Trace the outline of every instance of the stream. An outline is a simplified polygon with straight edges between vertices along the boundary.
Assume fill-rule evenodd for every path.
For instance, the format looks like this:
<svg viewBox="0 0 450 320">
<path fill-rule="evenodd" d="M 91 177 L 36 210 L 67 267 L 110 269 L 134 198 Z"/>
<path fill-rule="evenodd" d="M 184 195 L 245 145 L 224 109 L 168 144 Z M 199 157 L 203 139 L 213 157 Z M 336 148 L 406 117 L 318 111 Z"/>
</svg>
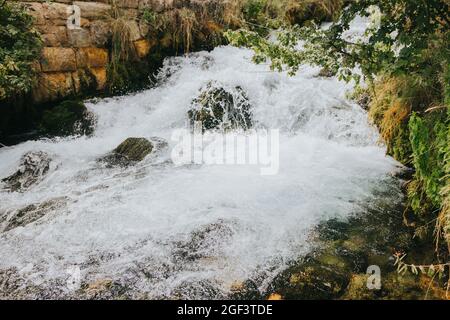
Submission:
<svg viewBox="0 0 450 320">
<path fill-rule="evenodd" d="M 155 299 L 176 298 L 201 299 L 226 297 L 235 285 L 253 278 L 261 292 L 291 261 L 311 251 L 310 233 L 319 223 L 331 219 L 345 219 L 360 211 L 363 203 L 377 200 L 376 190 L 398 183 L 391 177 L 400 165 L 386 155 L 375 128 L 369 124 L 366 111 L 345 97 L 352 86 L 332 78 L 318 77 L 319 69 L 304 65 L 295 77 L 270 71 L 268 65 L 253 65 L 250 50 L 224 46 L 209 52 L 201 52 L 182 57 L 167 58 L 158 76 L 159 82 L 154 88 L 125 96 L 87 101 L 87 108 L 96 115 L 97 123 L 93 135 L 28 141 L 15 146 L 0 149 L 0 177 L 9 176 L 17 170 L 21 156 L 30 151 L 43 151 L 51 156 L 49 172 L 41 182 L 24 192 L 0 191 L 0 275 L 11 283 L 6 296 L 47 298 L 76 296 L 89 284 L 107 281 L 117 289 L 116 296 Z M 248 97 L 255 128 L 279 130 L 279 171 L 272 175 L 262 175 L 258 165 L 224 165 L 196 164 L 174 165 L 170 152 L 178 142 L 172 139 L 173 131 L 185 126 L 191 102 L 210 80 L 224 88 L 242 87 Z M 142 161 L 130 167 L 107 167 L 96 161 L 129 137 L 142 137 L 165 142 Z M 12 228 L 5 228 L 8 221 L 25 206 L 54 202 L 40 219 Z M 249 133 L 236 131 L 236 135 L 245 136 Z M 402 199 L 399 191 L 393 198 Z"/>
</svg>

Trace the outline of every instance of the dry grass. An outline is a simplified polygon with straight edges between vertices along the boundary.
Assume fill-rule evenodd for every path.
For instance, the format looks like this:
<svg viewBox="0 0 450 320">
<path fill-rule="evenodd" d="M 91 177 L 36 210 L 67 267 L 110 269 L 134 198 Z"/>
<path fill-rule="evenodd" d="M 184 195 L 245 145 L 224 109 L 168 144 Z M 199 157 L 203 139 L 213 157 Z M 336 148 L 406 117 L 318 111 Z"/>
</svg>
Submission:
<svg viewBox="0 0 450 320">
<path fill-rule="evenodd" d="M 232 27 L 241 27 L 243 24 L 243 16 L 242 11 L 244 4 L 245 0 L 229 0 L 224 3 L 222 12 L 217 14 L 216 13 L 217 17 L 213 17 L 216 21 L 221 21 L 224 25 Z"/>
<path fill-rule="evenodd" d="M 183 44 L 185 53 L 189 53 L 190 49 L 192 45 L 193 33 L 199 23 L 196 16 L 195 12 L 191 10 L 186 8 L 181 8 L 183 9 L 178 10 L 178 14 L 180 21 L 179 31 L 183 40 Z"/>
<path fill-rule="evenodd" d="M 294 23 L 299 20 L 305 20 L 313 18 L 317 18 L 321 19 L 325 18 L 330 19 L 335 18 L 337 13 L 339 12 L 343 5 L 343 0 L 268 0 L 266 10 L 270 16 L 277 17 L 291 23 Z"/>
<path fill-rule="evenodd" d="M 111 30 L 111 56 L 108 68 L 108 84 L 110 88 L 110 91 L 114 91 L 115 87 L 119 87 L 123 85 L 123 67 L 124 63 L 131 60 L 135 60 L 137 56 L 134 45 L 131 39 L 131 26 L 130 28 L 131 21 L 121 15 L 115 0 L 112 0 L 111 4 L 112 6 L 111 12 L 109 17 Z"/>
<path fill-rule="evenodd" d="M 381 135 L 384 141 L 388 143 L 392 140 L 396 132 L 396 128 L 407 121 L 412 111 L 424 111 L 428 106 L 432 105 L 435 97 L 428 89 L 428 84 L 422 82 L 416 77 L 408 75 L 409 76 L 403 76 L 387 78 L 383 78 L 374 84 L 372 94 L 372 100 L 369 107 L 369 117 L 380 129 Z"/>
</svg>

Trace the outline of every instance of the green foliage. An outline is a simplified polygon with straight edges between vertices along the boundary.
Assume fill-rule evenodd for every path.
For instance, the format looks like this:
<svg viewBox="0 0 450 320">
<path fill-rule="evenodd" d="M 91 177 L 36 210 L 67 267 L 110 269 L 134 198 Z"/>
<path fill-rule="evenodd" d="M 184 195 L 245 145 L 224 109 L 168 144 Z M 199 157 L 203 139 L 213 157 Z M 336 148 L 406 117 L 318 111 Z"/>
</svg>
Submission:
<svg viewBox="0 0 450 320">
<path fill-rule="evenodd" d="M 267 1 L 265 0 L 249 0 L 247 1 L 246 1 L 242 10 L 243 12 L 245 21 L 255 23 L 259 23 L 260 19 L 264 17 L 264 12 L 266 5 Z"/>
<path fill-rule="evenodd" d="M 13 97 L 29 91 L 33 85 L 34 79 L 34 72 L 31 64 L 39 57 L 42 44 L 39 34 L 32 26 L 33 20 L 31 16 L 27 14 L 24 8 L 20 5 L 7 3 L 3 1 L 0 5 L 0 100 Z"/>
<path fill-rule="evenodd" d="M 143 21 L 149 25 L 154 25 L 157 23 L 158 15 L 154 11 L 149 8 L 144 8 L 141 13 L 141 17 L 142 21 Z"/>
<path fill-rule="evenodd" d="M 417 180 L 421 182 L 426 196 L 435 207 L 440 207 L 442 200 L 440 192 L 444 185 L 444 167 L 443 167 L 445 155 L 449 153 L 450 149 L 448 142 L 448 127 L 450 123 L 448 120 L 446 112 L 437 112 L 421 117 L 416 113 L 413 113 L 409 121 L 410 141 L 412 149 L 413 163 L 416 171 L 415 176 Z"/>
<path fill-rule="evenodd" d="M 258 63 L 271 61 L 272 69 L 277 70 L 286 69 L 295 74 L 300 64 L 309 63 L 322 66 L 337 74 L 343 79 L 348 81 L 352 79 L 359 80 L 359 75 L 352 72 L 355 67 L 360 67 L 364 75 L 370 79 L 375 75 L 381 73 L 393 75 L 419 70 L 423 66 L 418 63 L 424 50 L 428 48 L 430 38 L 439 32 L 447 32 L 450 16 L 448 4 L 443 0 L 432 0 L 428 1 L 414 0 L 362 0 L 351 2 L 343 11 L 339 20 L 335 22 L 327 29 L 322 29 L 315 25 L 300 26 L 296 25 L 278 32 L 278 41 L 274 42 L 262 37 L 258 33 L 243 29 L 233 32 L 228 32 L 227 36 L 231 43 L 238 46 L 247 46 L 255 51 L 254 61 Z M 368 17 L 373 15 L 374 8 L 378 8 L 379 23 L 374 22 L 367 30 L 364 39 L 349 39 L 343 34 L 350 29 L 350 24 L 356 16 Z M 299 41 L 305 41 L 305 47 L 299 51 L 297 45 Z"/>
</svg>

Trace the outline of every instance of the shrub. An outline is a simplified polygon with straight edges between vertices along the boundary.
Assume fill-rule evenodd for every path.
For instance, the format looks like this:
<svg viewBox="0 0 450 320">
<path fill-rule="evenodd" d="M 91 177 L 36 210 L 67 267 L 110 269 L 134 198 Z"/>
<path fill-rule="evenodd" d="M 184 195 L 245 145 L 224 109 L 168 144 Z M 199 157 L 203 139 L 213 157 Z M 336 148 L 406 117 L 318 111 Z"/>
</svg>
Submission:
<svg viewBox="0 0 450 320">
<path fill-rule="evenodd" d="M 33 22 L 33 18 L 27 14 L 23 6 L 20 5 L 7 3 L 4 1 L 0 3 L 0 100 L 14 97 L 27 92 L 32 88 L 34 81 L 34 71 L 32 67 L 33 62 L 39 57 L 42 44 L 39 34 L 32 26 Z"/>
</svg>

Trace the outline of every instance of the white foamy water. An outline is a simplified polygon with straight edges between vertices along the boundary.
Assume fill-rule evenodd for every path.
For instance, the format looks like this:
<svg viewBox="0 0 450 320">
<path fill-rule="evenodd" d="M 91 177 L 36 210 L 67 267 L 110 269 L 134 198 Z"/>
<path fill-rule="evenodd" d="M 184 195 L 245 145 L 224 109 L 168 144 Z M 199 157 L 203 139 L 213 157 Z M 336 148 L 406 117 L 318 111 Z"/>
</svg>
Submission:
<svg viewBox="0 0 450 320">
<path fill-rule="evenodd" d="M 366 112 L 345 98 L 345 92 L 352 87 L 331 78 L 317 78 L 318 69 L 306 66 L 294 77 L 268 71 L 268 66 L 252 64 L 250 51 L 231 47 L 220 47 L 209 53 L 204 52 L 185 57 L 168 59 L 165 64 L 161 84 L 154 88 L 137 94 L 88 103 L 88 108 L 98 116 L 98 124 L 93 136 L 50 140 L 29 141 L 13 147 L 0 149 L 0 177 L 8 176 L 16 170 L 21 156 L 28 151 L 46 151 L 53 159 L 50 171 L 46 179 L 25 193 L 0 191 L 0 214 L 3 218 L 23 207 L 58 197 L 67 197 L 67 205 L 49 213 L 37 221 L 0 234 L 0 269 L 16 267 L 24 278 L 43 288 L 58 285 L 62 292 L 70 293 L 70 288 L 65 287 L 68 267 L 80 266 L 82 283 L 108 278 L 126 284 L 132 292 L 147 293 L 149 298 L 181 296 L 191 298 L 215 297 L 228 292 L 232 284 L 250 278 L 266 278 L 258 284 L 263 286 L 291 260 L 307 252 L 309 247 L 308 234 L 320 221 L 335 217 L 346 217 L 358 210 L 356 204 L 371 198 L 372 192 L 397 165 L 393 160 L 385 156 L 385 150 L 377 145 L 378 137 L 375 129 L 368 124 Z M 262 176 L 258 166 L 221 166 L 195 165 L 176 167 L 170 162 L 170 150 L 174 142 L 169 140 L 174 129 L 184 127 L 191 101 L 211 79 L 226 87 L 241 86 L 246 92 L 252 105 L 253 120 L 257 127 L 280 130 L 280 169 L 278 175 Z M 130 168 L 104 168 L 96 160 L 113 149 L 128 137 L 159 137 L 169 141 L 169 147 L 149 156 L 142 162 Z"/>
</svg>

